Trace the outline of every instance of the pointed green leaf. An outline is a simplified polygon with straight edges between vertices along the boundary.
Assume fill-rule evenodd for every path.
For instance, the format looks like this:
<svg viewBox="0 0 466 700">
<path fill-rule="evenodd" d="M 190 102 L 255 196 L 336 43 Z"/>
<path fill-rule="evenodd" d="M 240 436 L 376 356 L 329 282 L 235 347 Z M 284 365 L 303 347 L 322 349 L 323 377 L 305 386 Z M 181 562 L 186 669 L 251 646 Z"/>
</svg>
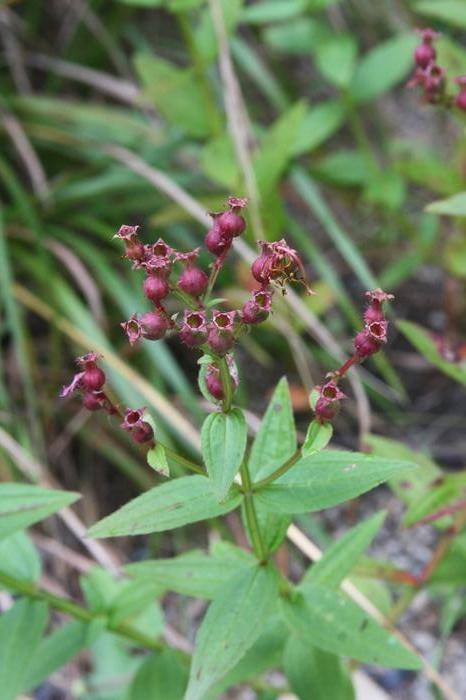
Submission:
<svg viewBox="0 0 466 700">
<path fill-rule="evenodd" d="M 75 621 L 60 627 L 43 639 L 32 658 L 22 690 L 27 691 L 36 687 L 49 678 L 51 674 L 63 666 L 91 643 L 92 639 L 89 634 L 89 625 L 84 623 Z"/>
<path fill-rule="evenodd" d="M 305 575 L 298 588 L 302 590 L 309 584 L 317 584 L 321 586 L 337 587 L 350 572 L 363 552 L 369 545 L 380 528 L 386 514 L 384 510 L 351 529 L 325 552 L 324 556 L 311 567 Z"/>
<path fill-rule="evenodd" d="M 354 72 L 355 64 L 357 53 L 357 44 L 352 34 L 334 34 L 327 39 L 316 46 L 315 53 L 316 62 L 320 72 L 331 84 L 341 88 L 346 87 L 350 82 Z"/>
<path fill-rule="evenodd" d="M 162 591 L 167 590 L 190 596 L 210 599 L 215 598 L 219 591 L 236 573 L 240 569 L 255 564 L 255 559 L 250 553 L 222 555 L 208 555 L 198 550 L 193 550 L 187 553 L 167 559 L 149 560 L 127 565 L 124 571 L 139 580 L 148 581 L 154 586 L 158 586 Z"/>
<path fill-rule="evenodd" d="M 142 534 L 153 532 L 160 532 L 221 515 L 231 511 L 241 503 L 242 495 L 236 491 L 230 494 L 225 503 L 219 504 L 208 479 L 201 475 L 196 475 L 178 478 L 154 488 L 134 499 L 118 510 L 97 523 L 89 530 L 90 537 L 106 537 Z"/>
<path fill-rule="evenodd" d="M 290 394 L 287 380 L 284 376 L 279 382 L 270 401 L 252 446 L 248 464 L 253 481 L 257 481 L 269 475 L 294 454 L 297 448 L 297 439 Z"/>
<path fill-rule="evenodd" d="M 165 477 L 169 477 L 170 473 L 165 451 L 164 447 L 160 443 L 156 443 L 154 447 L 150 448 L 147 453 L 146 458 L 149 465 L 152 468 L 158 473 Z"/>
<path fill-rule="evenodd" d="M 459 27 L 466 28 L 466 7 L 463 0 L 443 0 L 440 2 L 437 0 L 423 0 L 416 3 L 413 8 L 414 12 L 434 18 Z"/>
<path fill-rule="evenodd" d="M 209 608 L 198 632 L 196 648 L 193 657 L 189 683 L 184 700 L 203 700 L 208 690 L 236 665 L 260 635 L 265 621 L 277 598 L 278 592 L 278 580 L 276 572 L 270 565 L 262 566 L 257 565 L 239 572 L 222 590 Z"/>
<path fill-rule="evenodd" d="M 35 581 L 41 576 L 41 558 L 36 548 L 27 534 L 23 531 L 19 531 L 0 541 L 0 567 L 1 571 L 20 580 Z"/>
<path fill-rule="evenodd" d="M 292 630 L 304 643 L 311 644 L 331 653 L 347 656 L 361 661 L 388 667 L 418 669 L 422 667 L 422 663 L 418 656 L 411 652 L 362 610 L 353 602 L 331 589 L 313 585 L 306 586 L 305 596 L 297 594 L 291 599 L 283 600 L 282 609 L 286 621 Z"/>
<path fill-rule="evenodd" d="M 454 363 L 445 359 L 440 353 L 436 343 L 427 330 L 417 324 L 407 321 L 398 321 L 396 324 L 399 329 L 426 359 L 447 375 L 451 377 L 462 384 L 466 384 L 466 366 L 463 364 Z"/>
<path fill-rule="evenodd" d="M 268 130 L 254 160 L 254 169 L 259 189 L 263 198 L 270 194 L 289 162 L 293 156 L 293 140 L 289 136 L 297 131 L 305 116 L 306 108 L 304 101 L 300 101 L 287 110 Z"/>
<path fill-rule="evenodd" d="M 330 422 L 324 423 L 320 423 L 314 419 L 309 425 L 304 442 L 301 449 L 301 453 L 303 457 L 306 457 L 319 452 L 327 446 L 333 434 L 333 427 Z"/>
<path fill-rule="evenodd" d="M 16 700 L 25 683 L 26 677 L 33 657 L 40 642 L 48 620 L 48 609 L 46 604 L 42 602 L 34 602 L 24 599 L 17 603 L 9 610 L 0 617 L 0 683 L 2 700 Z"/>
<path fill-rule="evenodd" d="M 362 102 L 372 100 L 393 87 L 405 78 L 413 68 L 413 51 L 417 42 L 416 36 L 411 33 L 399 35 L 377 45 L 362 58 L 357 67 L 350 88 L 351 92 L 355 100 Z"/>
<path fill-rule="evenodd" d="M 69 505 L 78 499 L 80 495 L 76 493 L 47 489 L 32 485 L 19 483 L 1 483 L 0 488 L 0 540 L 18 530 L 23 529 L 43 519 Z"/>
<path fill-rule="evenodd" d="M 208 415 L 203 424 L 201 434 L 202 455 L 210 478 L 217 497 L 220 502 L 224 500 L 243 460 L 247 442 L 247 425 L 241 409 L 235 408 L 227 413 L 215 412 Z"/>
<path fill-rule="evenodd" d="M 301 122 L 293 135 L 292 146 L 292 152 L 293 156 L 298 156 L 313 150 L 322 144 L 334 133 L 341 127 L 345 119 L 345 108 L 342 102 L 338 100 L 329 100 L 311 107 L 305 114 Z"/>
<path fill-rule="evenodd" d="M 167 61 L 148 53 L 138 53 L 135 58 L 135 68 L 140 79 L 144 86 L 144 92 L 171 126 L 183 129 L 189 134 L 195 137 L 202 137 L 210 135 L 210 127 L 205 102 L 202 91 L 192 69 L 182 69 Z"/>
<path fill-rule="evenodd" d="M 338 656 L 322 650 L 305 642 L 298 637 L 291 635 L 285 648 L 284 655 L 284 669 L 292 691 L 297 694 L 299 698 L 312 698 L 312 700 L 327 700 L 334 698 L 340 700 L 354 700 L 354 691 L 349 671 Z"/>
<path fill-rule="evenodd" d="M 126 700 L 146 700 L 159 698 L 165 700 L 180 700 L 183 696 L 187 683 L 189 670 L 186 655 L 175 649 L 166 648 L 161 651 L 151 655 L 143 662 L 130 686 Z"/>
<path fill-rule="evenodd" d="M 361 453 L 330 450 L 299 460 L 294 467 L 275 482 L 258 490 L 255 496 L 257 501 L 273 511 L 284 513 L 300 513 L 321 510 L 338 504 L 360 495 L 391 478 L 402 474 L 415 467 L 412 463 L 401 461 L 377 458 Z"/>
</svg>

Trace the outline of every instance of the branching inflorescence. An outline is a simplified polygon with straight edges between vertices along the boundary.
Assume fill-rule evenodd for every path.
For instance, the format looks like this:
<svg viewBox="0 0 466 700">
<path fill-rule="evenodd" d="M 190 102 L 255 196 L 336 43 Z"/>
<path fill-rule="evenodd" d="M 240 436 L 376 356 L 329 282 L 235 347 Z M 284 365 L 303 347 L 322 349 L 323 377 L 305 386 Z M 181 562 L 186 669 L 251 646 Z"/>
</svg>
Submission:
<svg viewBox="0 0 466 700">
<path fill-rule="evenodd" d="M 115 236 L 124 244 L 124 257 L 131 261 L 134 269 L 144 269 L 143 293 L 153 308 L 140 314 L 136 313 L 121 324 L 131 345 L 142 339 L 153 341 L 177 335 L 182 343 L 201 352 L 200 387 L 204 394 L 226 412 L 230 409 L 232 397 L 238 384 L 238 375 L 232 352 L 236 341 L 254 325 L 264 322 L 271 312 L 273 296 L 277 288 L 285 295 L 287 283 L 301 283 L 308 294 L 314 294 L 307 284 L 304 266 L 299 254 L 283 239 L 273 242 L 260 241 L 261 252 L 251 265 L 251 286 L 256 287 L 240 309 L 224 309 L 217 306 L 218 300 L 210 301 L 215 282 L 235 238 L 246 230 L 246 222 L 241 212 L 247 204 L 246 198 L 229 197 L 227 210 L 211 214 L 213 223 L 205 238 L 205 248 L 216 257 L 207 273 L 197 264 L 201 248 L 186 252 L 177 251 L 160 238 L 154 244 L 144 244 L 140 239 L 138 226 L 123 225 Z M 351 367 L 379 351 L 386 341 L 388 324 L 382 309 L 383 302 L 394 297 L 379 289 L 367 292 L 369 304 L 364 314 L 364 327 L 355 337 L 353 355 L 338 369 L 327 376 L 327 382 L 315 389 L 318 395 L 314 407 L 316 418 L 320 423 L 331 421 L 339 409 L 339 401 L 346 396 L 337 384 Z M 77 359 L 80 370 L 60 393 L 63 398 L 78 390 L 81 394 L 83 406 L 92 411 L 102 410 L 122 418 L 121 427 L 129 432 L 136 442 L 154 444 L 153 428 L 144 418 L 144 408 L 119 410 L 104 391 L 105 373 L 96 365 L 99 357 L 95 352 Z"/>
</svg>

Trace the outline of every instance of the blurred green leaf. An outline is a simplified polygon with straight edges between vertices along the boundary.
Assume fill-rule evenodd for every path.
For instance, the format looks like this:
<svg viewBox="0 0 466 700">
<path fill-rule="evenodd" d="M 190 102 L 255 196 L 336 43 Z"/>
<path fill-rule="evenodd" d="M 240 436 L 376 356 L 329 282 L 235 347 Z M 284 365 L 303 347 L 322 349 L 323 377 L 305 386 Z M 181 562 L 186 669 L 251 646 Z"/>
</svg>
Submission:
<svg viewBox="0 0 466 700">
<path fill-rule="evenodd" d="M 262 35 L 265 41 L 272 49 L 286 53 L 293 54 L 301 54 L 308 55 L 312 51 L 313 47 L 324 41 L 328 36 L 330 32 L 326 25 L 315 19 L 307 17 L 302 17 L 297 19 L 264 28 Z"/>
<path fill-rule="evenodd" d="M 306 8 L 307 0 L 263 0 L 255 3 L 244 8 L 241 17 L 241 21 L 251 24 L 260 24 L 268 22 L 278 22 L 292 18 L 302 13 Z"/>
<path fill-rule="evenodd" d="M 316 584 L 321 586 L 335 588 L 339 586 L 345 577 L 349 575 L 361 555 L 370 544 L 380 528 L 386 515 L 384 510 L 347 531 L 338 541 L 334 542 L 324 554 L 307 572 L 299 585 L 298 590 L 304 591 L 308 584 Z"/>
<path fill-rule="evenodd" d="M 0 540 L 0 566 L 2 571 L 19 580 L 34 581 L 38 580 L 41 574 L 42 567 L 40 555 L 28 535 L 23 531 L 19 531 L 5 538 Z"/>
<path fill-rule="evenodd" d="M 293 156 L 298 156 L 313 150 L 322 144 L 336 132 L 343 125 L 345 118 L 345 109 L 343 104 L 338 100 L 328 100 L 308 109 L 302 120 L 298 125 L 294 137 L 292 152 Z"/>
<path fill-rule="evenodd" d="M 321 74 L 333 85 L 340 88 L 348 86 L 352 78 L 355 68 L 358 47 L 355 38 L 350 34 L 335 34 L 324 41 L 318 44 L 315 49 L 315 58 L 317 66 Z"/>
<path fill-rule="evenodd" d="M 34 602 L 25 599 L 18 602 L 0 617 L 0 683 L 2 700 L 16 700 L 25 686 L 27 675 L 35 654 L 38 648 L 48 620 L 48 608 L 44 602 Z"/>
<path fill-rule="evenodd" d="M 333 425 L 329 422 L 321 424 L 316 420 L 312 420 L 309 424 L 304 442 L 301 449 L 302 457 L 306 457 L 319 452 L 327 446 L 333 434 Z"/>
<path fill-rule="evenodd" d="M 441 3 L 437 0 L 423 0 L 420 2 L 415 3 L 413 9 L 416 13 L 434 18 L 459 27 L 466 28 L 466 7 L 463 0 L 441 0 Z"/>
<path fill-rule="evenodd" d="M 418 325 L 408 321 L 400 321 L 396 322 L 397 327 L 423 356 L 445 374 L 451 377 L 462 384 L 466 384 L 466 366 L 463 364 L 456 364 L 443 358 L 439 351 L 436 343 L 434 339 L 427 330 Z"/>
<path fill-rule="evenodd" d="M 464 217 L 466 216 L 466 192 L 461 192 L 445 199 L 436 201 L 426 206 L 425 210 L 430 213 L 442 215 Z"/>
<path fill-rule="evenodd" d="M 140 79 L 144 86 L 144 92 L 172 127 L 184 130 L 188 134 L 195 137 L 207 137 L 210 133 L 210 122 L 203 93 L 199 85 L 194 69 L 182 69 L 163 59 L 148 53 L 137 53 L 134 59 L 135 68 Z"/>
<path fill-rule="evenodd" d="M 389 90 L 404 79 L 414 67 L 413 58 L 413 52 L 418 40 L 414 34 L 396 36 L 379 44 L 363 56 L 356 68 L 353 79 L 349 87 L 352 97 L 358 102 L 364 102 L 372 100 Z"/>
<path fill-rule="evenodd" d="M 463 232 L 455 232 L 446 241 L 443 253 L 445 266 L 451 274 L 460 278 L 466 278 L 466 239 Z"/>
<path fill-rule="evenodd" d="M 49 516 L 76 501 L 81 496 L 77 493 L 47 489 L 27 484 L 17 483 L 0 483 L 0 539 L 4 538 L 17 530 L 23 529 Z"/>
</svg>

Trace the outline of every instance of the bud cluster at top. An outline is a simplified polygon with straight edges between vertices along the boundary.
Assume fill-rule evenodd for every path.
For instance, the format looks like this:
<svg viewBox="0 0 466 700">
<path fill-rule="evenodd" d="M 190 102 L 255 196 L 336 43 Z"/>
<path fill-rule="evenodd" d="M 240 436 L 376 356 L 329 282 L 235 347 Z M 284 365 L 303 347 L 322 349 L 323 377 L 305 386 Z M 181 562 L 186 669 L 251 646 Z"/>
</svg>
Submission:
<svg viewBox="0 0 466 700">
<path fill-rule="evenodd" d="M 228 197 L 226 211 L 210 213 L 212 224 L 205 237 L 205 250 L 215 256 L 208 273 L 199 266 L 198 261 L 201 248 L 186 252 L 175 250 L 160 238 L 153 244 L 143 244 L 139 237 L 139 227 L 123 225 L 115 236 L 125 245 L 124 256 L 132 261 L 134 269 L 144 269 L 143 293 L 153 307 L 141 314 L 135 313 L 121 324 L 131 345 L 140 339 L 156 340 L 175 335 L 187 346 L 197 348 L 212 356 L 212 365 L 206 371 L 206 387 L 216 401 L 224 398 L 217 360 L 230 353 L 236 341 L 249 327 L 264 322 L 270 314 L 274 290 L 277 286 L 283 290 L 286 282 L 301 282 L 307 289 L 303 264 L 297 252 L 282 239 L 276 242 L 260 242 L 261 253 L 251 266 L 252 285 L 258 284 L 240 309 L 226 310 L 209 306 L 209 298 L 216 279 L 235 238 L 246 231 L 246 221 L 242 213 L 247 204 L 246 198 Z M 237 384 L 232 380 L 233 390 Z"/>
<path fill-rule="evenodd" d="M 466 112 L 466 76 L 460 76 L 453 79 L 454 83 L 459 86 L 459 93 L 453 98 L 447 94 L 446 89 L 447 78 L 445 69 L 437 63 L 437 53 L 433 42 L 439 38 L 440 34 L 429 28 L 418 30 L 422 42 L 416 48 L 414 52 L 415 72 L 408 83 L 408 87 L 422 87 L 424 100 L 431 104 L 440 104 L 448 108 L 455 106 L 461 110 Z"/>
</svg>

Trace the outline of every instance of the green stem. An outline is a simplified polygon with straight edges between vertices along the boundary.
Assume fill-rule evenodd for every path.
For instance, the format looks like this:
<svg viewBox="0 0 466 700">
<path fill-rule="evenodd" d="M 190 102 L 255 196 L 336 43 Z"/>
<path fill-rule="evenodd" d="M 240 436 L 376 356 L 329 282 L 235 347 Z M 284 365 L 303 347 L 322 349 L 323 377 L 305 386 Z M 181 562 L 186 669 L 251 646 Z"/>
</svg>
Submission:
<svg viewBox="0 0 466 700">
<path fill-rule="evenodd" d="M 257 514 L 255 506 L 251 480 L 247 464 L 244 462 L 240 469 L 240 472 L 244 495 L 245 515 L 249 533 L 254 552 L 260 563 L 266 563 L 268 554 L 267 549 L 263 540 L 259 525 Z"/>
<path fill-rule="evenodd" d="M 301 450 L 299 447 L 288 460 L 266 477 L 252 484 L 252 491 L 255 491 L 273 482 L 281 476 L 291 469 L 301 456 Z"/>
<path fill-rule="evenodd" d="M 220 377 L 222 384 L 224 395 L 222 403 L 224 413 L 228 413 L 231 409 L 233 394 L 232 380 L 231 377 L 227 361 L 224 357 L 218 359 L 218 364 L 220 372 Z"/>
<path fill-rule="evenodd" d="M 191 471 L 204 475 L 206 474 L 205 469 L 200 465 L 180 455 L 165 445 L 159 442 L 163 448 L 167 456 L 175 462 Z"/>
<path fill-rule="evenodd" d="M 101 614 L 97 614 L 88 609 L 81 606 L 66 598 L 61 597 L 44 590 L 29 582 L 18 579 L 4 572 L 0 571 L 0 584 L 9 590 L 27 597 L 33 600 L 41 601 L 48 604 L 53 608 L 62 612 L 77 620 L 89 623 L 99 618 L 103 618 Z M 165 647 L 161 642 L 143 633 L 124 623 L 114 623 L 107 618 L 106 623 L 107 630 L 130 640 L 139 646 L 156 650 L 161 650 Z"/>
</svg>

